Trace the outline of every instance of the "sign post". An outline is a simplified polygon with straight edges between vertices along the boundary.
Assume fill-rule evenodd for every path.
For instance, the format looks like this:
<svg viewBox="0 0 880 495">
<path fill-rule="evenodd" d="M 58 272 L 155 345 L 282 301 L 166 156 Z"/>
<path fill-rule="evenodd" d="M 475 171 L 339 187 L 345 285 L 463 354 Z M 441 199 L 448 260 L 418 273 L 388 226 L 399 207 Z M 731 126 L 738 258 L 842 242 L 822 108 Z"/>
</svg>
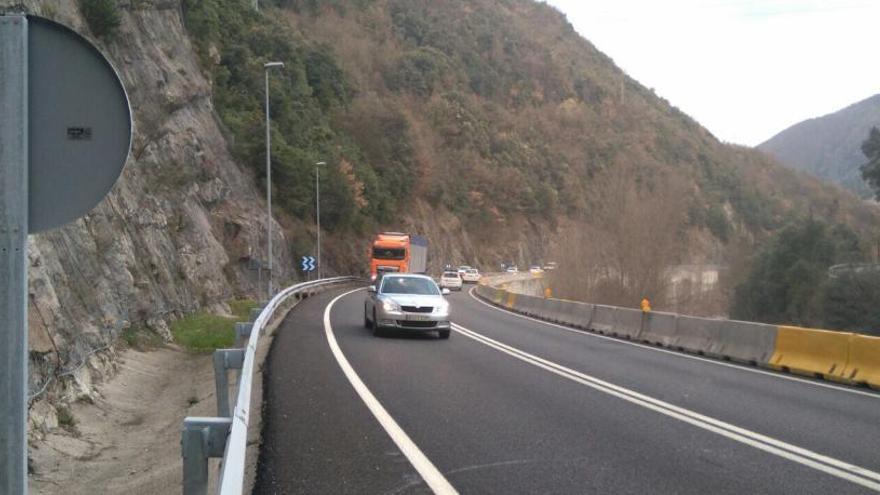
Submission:
<svg viewBox="0 0 880 495">
<path fill-rule="evenodd" d="M 0 494 L 27 494 L 27 402 L 28 398 L 27 293 L 27 234 L 59 227 L 85 214 L 104 198 L 118 178 L 128 156 L 131 140 L 131 115 L 127 95 L 114 69 L 93 45 L 70 29 L 46 19 L 20 15 L 0 15 L 0 181 Z"/>
<path fill-rule="evenodd" d="M 0 493 L 27 493 L 27 458 L 26 425 L 27 384 L 26 249 L 28 226 L 27 192 L 28 186 L 28 126 L 27 21 L 21 16 L 0 17 L 0 108 L 4 109 L 0 121 L 0 378 L 0 479 Z"/>
</svg>

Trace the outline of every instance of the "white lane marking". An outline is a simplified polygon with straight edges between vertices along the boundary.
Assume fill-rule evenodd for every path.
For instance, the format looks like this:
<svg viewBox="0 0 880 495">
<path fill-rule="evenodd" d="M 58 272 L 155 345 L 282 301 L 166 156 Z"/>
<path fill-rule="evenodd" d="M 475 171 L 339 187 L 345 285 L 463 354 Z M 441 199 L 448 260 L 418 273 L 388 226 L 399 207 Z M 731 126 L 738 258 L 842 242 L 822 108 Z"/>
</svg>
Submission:
<svg viewBox="0 0 880 495">
<path fill-rule="evenodd" d="M 880 473 L 835 459 L 689 410 L 602 380 L 539 357 L 485 336 L 454 323 L 453 330 L 476 341 L 530 364 L 573 381 L 640 406 L 679 420 L 778 456 L 860 485 L 880 493 Z"/>
<path fill-rule="evenodd" d="M 498 307 L 484 301 L 472 293 L 476 288 L 472 288 L 468 294 L 477 302 L 497 311 L 517 317 L 560 329 L 572 333 L 601 339 L 663 353 L 716 365 L 787 380 L 843 392 L 865 396 L 880 400 L 880 393 L 876 393 L 827 383 L 810 380 L 778 372 L 770 371 L 698 356 L 681 351 L 674 351 L 644 344 L 594 333 L 587 330 L 580 330 L 521 314 L 514 311 Z"/>
<path fill-rule="evenodd" d="M 334 335 L 330 321 L 331 310 L 335 303 L 343 297 L 364 289 L 356 289 L 339 295 L 329 303 L 325 310 L 323 320 L 326 337 L 330 348 L 344 374 L 364 403 L 433 492 L 439 494 L 458 494 L 455 489 L 403 430 L 363 382 L 351 365 L 341 350 Z"/>
</svg>

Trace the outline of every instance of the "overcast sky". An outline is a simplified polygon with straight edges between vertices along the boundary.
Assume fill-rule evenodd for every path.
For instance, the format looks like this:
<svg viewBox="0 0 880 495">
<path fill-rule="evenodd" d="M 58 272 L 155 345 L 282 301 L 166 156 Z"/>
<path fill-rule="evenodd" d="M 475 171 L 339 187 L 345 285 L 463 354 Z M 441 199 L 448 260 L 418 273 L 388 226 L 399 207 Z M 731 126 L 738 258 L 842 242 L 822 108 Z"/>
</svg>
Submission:
<svg viewBox="0 0 880 495">
<path fill-rule="evenodd" d="M 699 121 L 721 140 L 746 145 L 757 145 L 789 126 L 802 120 L 827 114 L 880 92 L 880 0 L 545 0 L 565 14 L 578 32 L 590 41 L 632 77 Z"/>
</svg>

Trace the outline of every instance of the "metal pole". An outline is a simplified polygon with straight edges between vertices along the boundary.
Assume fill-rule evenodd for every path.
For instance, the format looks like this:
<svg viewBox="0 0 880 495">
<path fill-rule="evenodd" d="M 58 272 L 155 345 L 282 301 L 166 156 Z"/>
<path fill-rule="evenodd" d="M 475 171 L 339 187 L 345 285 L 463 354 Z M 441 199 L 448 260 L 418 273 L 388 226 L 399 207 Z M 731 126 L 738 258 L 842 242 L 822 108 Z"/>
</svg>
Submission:
<svg viewBox="0 0 880 495">
<path fill-rule="evenodd" d="M 266 300 L 270 300 L 272 296 L 272 214 L 271 191 L 272 187 L 271 182 L 271 146 L 270 123 L 269 90 L 269 72 L 268 67 L 265 67 L 265 100 L 266 130 L 266 182 L 267 220 L 267 262 L 268 266 L 267 283 L 267 295 Z"/>
<path fill-rule="evenodd" d="M 325 162 L 318 162 L 316 165 L 316 206 L 317 228 L 317 259 L 318 263 L 317 268 L 317 279 L 321 279 L 322 266 L 321 253 L 321 238 L 320 215 L 320 184 L 319 180 L 320 172 L 320 166 L 325 164 Z"/>
<path fill-rule="evenodd" d="M 27 460 L 26 417 L 28 364 L 27 357 L 27 272 L 26 257 L 28 222 L 28 84 L 27 19 L 23 16 L 0 16 L 0 106 L 3 110 L 0 116 L 0 399 L 0 494 L 27 494 Z"/>
</svg>

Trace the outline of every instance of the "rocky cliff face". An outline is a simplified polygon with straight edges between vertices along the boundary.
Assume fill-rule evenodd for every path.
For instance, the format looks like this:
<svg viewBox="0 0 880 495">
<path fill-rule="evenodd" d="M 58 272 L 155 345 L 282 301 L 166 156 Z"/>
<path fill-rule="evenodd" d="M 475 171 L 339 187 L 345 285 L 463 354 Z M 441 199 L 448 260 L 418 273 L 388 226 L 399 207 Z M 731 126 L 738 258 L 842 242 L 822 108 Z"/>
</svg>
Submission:
<svg viewBox="0 0 880 495">
<path fill-rule="evenodd" d="M 34 409 L 48 414 L 31 414 L 34 422 L 54 421 L 49 407 L 39 402 L 48 397 L 78 398 L 93 393 L 92 382 L 112 374 L 114 345 L 123 329 L 143 326 L 169 340 L 169 322 L 187 312 L 206 307 L 222 309 L 226 301 L 237 295 L 259 296 L 256 271 L 249 269 L 250 260 L 265 249 L 265 205 L 253 178 L 233 161 L 212 106 L 210 82 L 202 74 L 182 23 L 179 1 L 165 0 L 120 2 L 122 22 L 116 37 L 95 41 L 115 66 L 127 88 L 132 106 L 135 132 L 131 153 L 122 177 L 107 198 L 87 216 L 63 228 L 29 238 L 31 393 L 36 395 Z M 39 0 L 22 2 L 0 0 L 0 10 L 23 11 L 49 17 L 88 35 L 88 30 L 74 0 Z M 291 250 L 276 224 L 275 253 L 277 283 L 291 279 L 293 268 L 286 254 Z"/>
</svg>

